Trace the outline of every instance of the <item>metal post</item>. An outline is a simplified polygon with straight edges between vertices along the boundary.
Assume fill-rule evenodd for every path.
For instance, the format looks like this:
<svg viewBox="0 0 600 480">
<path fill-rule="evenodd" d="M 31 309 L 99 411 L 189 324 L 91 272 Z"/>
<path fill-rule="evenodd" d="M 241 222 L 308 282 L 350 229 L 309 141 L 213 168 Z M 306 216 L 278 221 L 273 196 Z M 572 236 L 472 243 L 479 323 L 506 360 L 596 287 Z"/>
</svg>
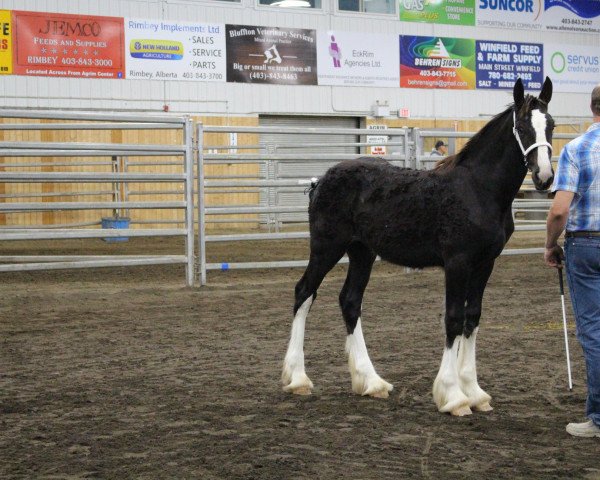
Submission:
<svg viewBox="0 0 600 480">
<path fill-rule="evenodd" d="M 113 192 L 112 195 L 112 200 L 116 203 L 120 201 L 119 194 L 119 182 L 113 182 L 112 185 Z M 112 156 L 111 159 L 112 160 L 111 171 L 114 173 L 119 173 L 118 162 L 118 156 Z M 113 210 L 113 217 L 118 219 L 119 215 L 118 211 L 115 207 Z"/>
<path fill-rule="evenodd" d="M 423 166 L 421 159 L 422 153 L 422 140 L 420 134 L 420 128 L 413 128 L 413 142 L 414 150 L 415 168 L 421 170 Z"/>
<path fill-rule="evenodd" d="M 414 166 L 411 161 L 410 152 L 410 140 L 408 127 L 402 127 L 405 129 L 403 137 L 404 147 L 403 151 L 404 165 L 402 165 L 406 168 L 414 168 Z"/>
<path fill-rule="evenodd" d="M 127 182 L 123 182 L 124 201 L 128 201 L 129 199 L 129 183 Z M 123 173 L 128 173 L 129 169 L 128 161 L 128 157 L 124 155 L 123 160 Z M 130 216 L 130 210 L 126 208 L 125 212 L 125 216 L 129 218 Z"/>
<path fill-rule="evenodd" d="M 199 260 L 199 278 L 201 286 L 206 285 L 207 281 L 206 276 L 207 269 L 206 258 L 206 240 L 205 201 L 205 187 L 204 156 L 203 152 L 204 142 L 204 131 L 202 123 L 198 123 L 196 136 L 197 140 L 197 176 L 198 204 L 198 238 Z"/>
<path fill-rule="evenodd" d="M 187 260 L 186 269 L 186 277 L 187 285 L 191 287 L 194 285 L 194 230 L 193 211 L 194 207 L 193 196 L 193 183 L 194 179 L 193 170 L 193 124 L 191 118 L 185 116 L 184 131 L 185 155 L 185 161 L 184 159 L 186 178 L 185 184 L 186 206 L 185 213 L 186 235 L 186 256 Z"/>
</svg>

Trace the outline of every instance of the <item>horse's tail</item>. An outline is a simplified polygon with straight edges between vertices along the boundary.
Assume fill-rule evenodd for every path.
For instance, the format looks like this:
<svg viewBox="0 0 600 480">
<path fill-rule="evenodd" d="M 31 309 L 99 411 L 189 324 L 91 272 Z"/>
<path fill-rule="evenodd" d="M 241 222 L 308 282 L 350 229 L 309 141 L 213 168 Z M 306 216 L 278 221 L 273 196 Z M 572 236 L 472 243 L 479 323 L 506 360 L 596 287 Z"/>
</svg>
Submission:
<svg viewBox="0 0 600 480">
<path fill-rule="evenodd" d="M 319 180 L 317 177 L 313 177 L 310 181 L 310 185 L 305 191 L 305 193 L 308 193 L 309 197 L 309 206 L 313 201 L 314 195 L 317 188 L 319 184 Z"/>
<path fill-rule="evenodd" d="M 309 197 L 309 203 L 312 203 L 316 188 L 318 187 L 319 183 L 319 179 L 315 177 L 311 178 L 311 183 L 308 191 Z"/>
</svg>

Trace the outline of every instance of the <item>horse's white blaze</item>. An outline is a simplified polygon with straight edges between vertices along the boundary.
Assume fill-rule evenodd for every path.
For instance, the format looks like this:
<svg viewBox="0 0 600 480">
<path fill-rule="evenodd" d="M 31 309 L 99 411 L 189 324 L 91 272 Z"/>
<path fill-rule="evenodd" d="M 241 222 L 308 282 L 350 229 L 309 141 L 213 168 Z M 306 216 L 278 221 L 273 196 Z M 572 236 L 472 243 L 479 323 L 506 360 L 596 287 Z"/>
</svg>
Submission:
<svg viewBox="0 0 600 480">
<path fill-rule="evenodd" d="M 469 338 L 462 339 L 458 355 L 458 365 L 460 386 L 462 391 L 469 399 L 469 406 L 483 410 L 491 410 L 489 403 L 491 397 L 479 387 L 477 379 L 476 362 L 476 338 L 479 328 L 476 328 Z"/>
<path fill-rule="evenodd" d="M 352 382 L 353 391 L 361 395 L 369 395 L 386 398 L 389 392 L 393 389 L 392 385 L 385 381 L 377 374 L 369 356 L 363 335 L 360 316 L 353 333 L 348 335 L 346 341 L 346 351 L 348 355 L 348 359 Z"/>
<path fill-rule="evenodd" d="M 313 296 L 310 296 L 301 306 L 298 310 L 293 321 L 291 335 L 286 355 L 284 361 L 282 376 L 283 387 L 285 391 L 300 393 L 309 393 L 313 387 L 312 383 L 305 372 L 303 347 L 305 326 L 306 319 L 313 301 Z"/>
<path fill-rule="evenodd" d="M 549 154 L 549 149 L 544 146 L 537 147 L 537 161 L 539 169 L 539 173 L 538 175 L 541 181 L 544 182 L 551 178 L 552 174 L 551 160 Z M 532 118 L 531 116 L 532 125 L 536 133 L 536 143 L 541 142 L 546 142 L 546 126 L 547 128 L 546 116 L 537 109 L 531 111 Z"/>
<path fill-rule="evenodd" d="M 463 415 L 471 412 L 468 408 L 469 400 L 460 388 L 458 370 L 458 361 L 457 357 L 459 345 L 464 337 L 460 336 L 455 338 L 452 348 L 445 347 L 439 371 L 433 385 L 433 394 L 434 400 L 440 412 L 451 412 L 457 415 Z"/>
</svg>

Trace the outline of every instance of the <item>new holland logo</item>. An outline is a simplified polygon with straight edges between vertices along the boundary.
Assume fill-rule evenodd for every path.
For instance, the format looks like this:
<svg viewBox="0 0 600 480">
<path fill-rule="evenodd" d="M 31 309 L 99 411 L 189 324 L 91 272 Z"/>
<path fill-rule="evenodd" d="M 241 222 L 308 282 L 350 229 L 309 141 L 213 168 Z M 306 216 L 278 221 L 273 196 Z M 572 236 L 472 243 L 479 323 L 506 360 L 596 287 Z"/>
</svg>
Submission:
<svg viewBox="0 0 600 480">
<path fill-rule="evenodd" d="M 169 60 L 179 60 L 183 58 L 183 44 L 179 42 L 166 40 L 142 39 L 135 39 L 130 42 L 130 55 L 135 58 L 146 59 Z"/>
</svg>

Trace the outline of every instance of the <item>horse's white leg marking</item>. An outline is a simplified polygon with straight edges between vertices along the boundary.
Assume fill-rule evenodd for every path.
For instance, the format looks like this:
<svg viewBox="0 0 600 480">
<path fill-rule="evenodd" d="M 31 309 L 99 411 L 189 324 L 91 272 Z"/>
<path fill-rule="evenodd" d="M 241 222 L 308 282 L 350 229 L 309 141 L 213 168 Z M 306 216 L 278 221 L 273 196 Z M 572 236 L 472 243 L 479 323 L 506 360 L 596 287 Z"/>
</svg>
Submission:
<svg viewBox="0 0 600 480">
<path fill-rule="evenodd" d="M 387 398 L 393 386 L 381 378 L 376 372 L 369 357 L 362 331 L 360 316 L 353 333 L 348 335 L 346 341 L 346 351 L 348 355 L 348 359 L 352 382 L 352 388 L 355 393 L 362 395 L 368 395 L 380 398 Z"/>
<path fill-rule="evenodd" d="M 548 148 L 543 146 L 536 149 L 538 150 L 537 155 L 539 171 L 538 175 L 541 181 L 546 182 L 552 175 L 552 170 L 550 157 Z M 545 115 L 536 109 L 532 111 L 532 126 L 534 127 L 536 134 L 536 142 L 546 142 L 546 119 Z"/>
<path fill-rule="evenodd" d="M 463 337 L 459 336 L 455 338 L 452 348 L 445 347 L 440 368 L 433 385 L 433 396 L 437 407 L 440 412 L 449 412 L 453 415 L 460 416 L 467 415 L 471 413 L 469 406 L 469 399 L 462 391 L 459 384 L 458 369 L 458 362 L 457 357 L 459 346 Z"/>
<path fill-rule="evenodd" d="M 479 328 L 476 328 L 469 338 L 463 338 L 460 347 L 458 355 L 458 360 L 459 378 L 461 390 L 469 399 L 469 404 L 473 409 L 481 411 L 489 411 L 493 409 L 490 405 L 491 396 L 482 390 L 478 384 L 476 369 L 476 338 Z"/>
<path fill-rule="evenodd" d="M 304 340 L 305 321 L 313 301 L 313 296 L 310 296 L 301 306 L 298 310 L 293 321 L 291 335 L 283 366 L 282 375 L 283 390 L 287 392 L 303 395 L 309 395 L 313 386 L 311 381 L 305 373 L 303 348 Z"/>
</svg>

